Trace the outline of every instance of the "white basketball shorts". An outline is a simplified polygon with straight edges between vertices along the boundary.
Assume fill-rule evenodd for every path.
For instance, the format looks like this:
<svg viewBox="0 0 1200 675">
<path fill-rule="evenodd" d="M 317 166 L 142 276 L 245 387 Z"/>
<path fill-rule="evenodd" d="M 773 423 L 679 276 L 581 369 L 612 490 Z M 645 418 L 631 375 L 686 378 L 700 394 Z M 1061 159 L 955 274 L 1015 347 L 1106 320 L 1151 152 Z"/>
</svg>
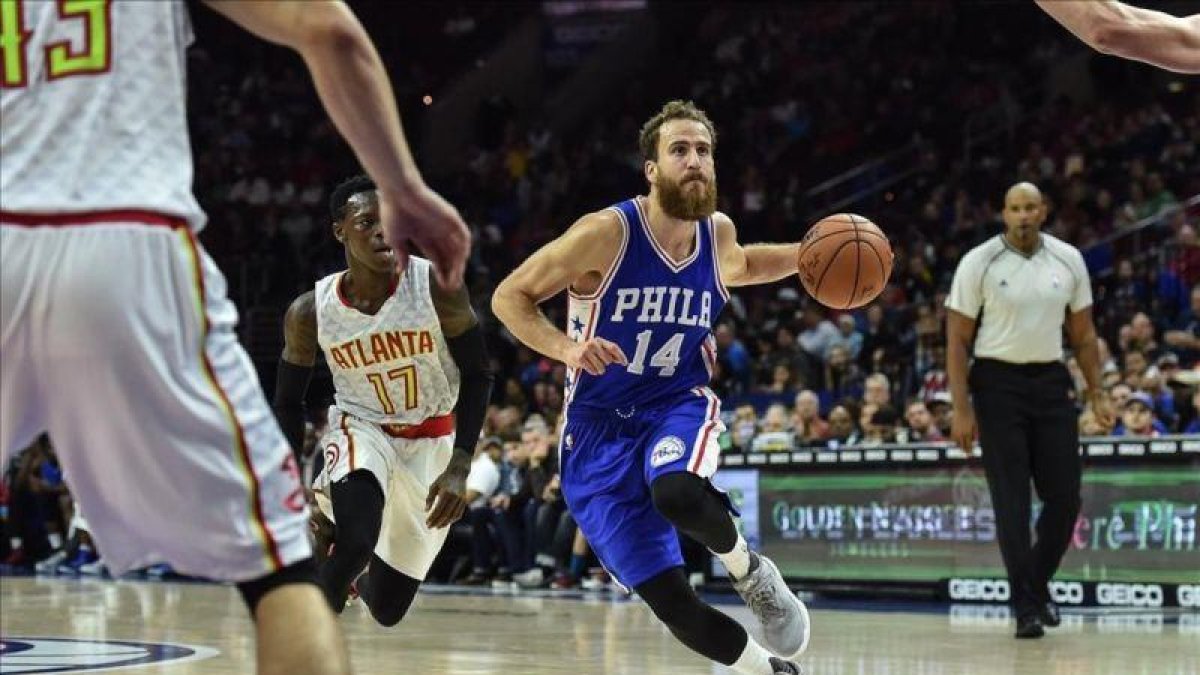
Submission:
<svg viewBox="0 0 1200 675">
<path fill-rule="evenodd" d="M 430 486 L 449 464 L 454 445 L 453 417 L 433 418 L 420 426 L 427 428 L 441 428 L 425 437 L 406 438 L 390 435 L 378 424 L 365 421 L 332 407 L 329 411 L 329 429 L 319 445 L 324 451 L 325 466 L 314 482 L 317 506 L 325 516 L 336 523 L 330 497 L 329 485 L 346 477 L 351 471 L 366 470 L 375 476 L 384 492 L 385 501 L 380 533 L 374 553 L 392 568 L 412 578 L 423 580 L 446 540 L 450 527 L 432 529 L 426 526 L 425 502 Z"/>
<path fill-rule="evenodd" d="M 5 461 L 44 431 L 48 432 L 74 496 L 84 513 L 107 566 L 116 574 L 164 561 L 181 573 L 237 582 L 252 580 L 310 556 L 305 499 L 293 458 L 262 393 L 254 367 L 235 337 L 236 309 L 225 296 L 225 280 L 182 219 L 139 210 L 77 214 L 0 214 L 0 459 Z"/>
</svg>

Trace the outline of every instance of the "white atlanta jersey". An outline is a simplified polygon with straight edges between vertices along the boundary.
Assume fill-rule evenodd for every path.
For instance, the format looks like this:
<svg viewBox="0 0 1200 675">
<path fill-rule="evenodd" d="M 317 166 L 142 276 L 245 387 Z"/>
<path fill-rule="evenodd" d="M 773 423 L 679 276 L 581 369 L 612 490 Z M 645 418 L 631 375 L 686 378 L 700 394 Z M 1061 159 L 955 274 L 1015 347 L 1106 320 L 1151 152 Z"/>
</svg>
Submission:
<svg viewBox="0 0 1200 675">
<path fill-rule="evenodd" d="M 459 370 L 449 352 L 431 296 L 431 264 L 428 260 L 412 256 L 394 291 L 375 315 L 366 315 L 348 304 L 341 292 L 342 271 L 317 281 L 315 295 L 318 324 L 318 339 L 332 374 L 337 408 L 361 419 L 381 424 L 417 424 L 431 417 L 449 414 L 456 406 L 460 381 Z"/>
<path fill-rule="evenodd" d="M 25 0 L 0 1 L 0 22 L 8 37 L 0 64 L 0 204 L 2 211 L 28 213 L 70 213 L 122 209 L 140 209 L 184 218 L 197 231 L 205 218 L 192 194 L 192 159 L 186 121 L 186 49 L 193 39 L 187 9 L 181 1 L 69 3 Z"/>
</svg>

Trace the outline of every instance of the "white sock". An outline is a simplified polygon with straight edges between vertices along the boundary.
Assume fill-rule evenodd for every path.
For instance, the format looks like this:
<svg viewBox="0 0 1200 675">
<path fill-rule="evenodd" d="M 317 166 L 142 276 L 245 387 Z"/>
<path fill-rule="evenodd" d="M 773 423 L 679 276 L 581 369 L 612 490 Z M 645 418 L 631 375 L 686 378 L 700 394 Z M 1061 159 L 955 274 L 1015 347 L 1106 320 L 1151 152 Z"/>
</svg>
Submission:
<svg viewBox="0 0 1200 675">
<path fill-rule="evenodd" d="M 750 556 L 750 551 L 747 543 L 743 536 L 739 533 L 735 544 L 731 551 L 725 553 L 713 552 L 720 560 L 735 580 L 740 579 L 748 573 L 751 561 Z"/>
<path fill-rule="evenodd" d="M 773 675 L 774 669 L 770 662 L 771 654 L 761 646 L 751 637 L 747 635 L 747 645 L 737 660 L 729 666 L 734 672 L 746 675 Z"/>
</svg>

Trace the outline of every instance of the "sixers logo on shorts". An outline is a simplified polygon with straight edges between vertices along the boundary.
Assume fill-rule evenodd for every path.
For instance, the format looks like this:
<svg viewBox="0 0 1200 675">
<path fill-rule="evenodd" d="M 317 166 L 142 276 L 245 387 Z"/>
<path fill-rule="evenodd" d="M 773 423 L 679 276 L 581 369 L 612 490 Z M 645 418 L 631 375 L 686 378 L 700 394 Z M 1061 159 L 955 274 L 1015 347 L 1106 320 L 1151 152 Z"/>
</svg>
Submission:
<svg viewBox="0 0 1200 675">
<path fill-rule="evenodd" d="M 677 460 L 683 456 L 685 452 L 685 446 L 682 440 L 675 436 L 668 436 L 659 440 L 655 445 L 652 452 L 650 461 L 651 467 L 658 467 Z"/>
<path fill-rule="evenodd" d="M 19 638 L 0 640 L 0 671 L 7 675 L 31 673 L 55 673 L 116 670 L 145 665 L 192 661 L 210 658 L 220 653 L 214 648 L 179 644 L 58 638 Z"/>
</svg>

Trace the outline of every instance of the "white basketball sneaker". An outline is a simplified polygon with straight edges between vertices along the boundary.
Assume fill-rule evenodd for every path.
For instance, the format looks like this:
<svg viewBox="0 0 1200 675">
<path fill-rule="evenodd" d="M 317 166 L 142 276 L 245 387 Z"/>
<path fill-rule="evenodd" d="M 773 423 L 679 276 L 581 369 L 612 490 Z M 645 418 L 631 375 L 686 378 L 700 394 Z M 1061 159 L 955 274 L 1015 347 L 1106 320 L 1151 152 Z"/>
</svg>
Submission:
<svg viewBox="0 0 1200 675">
<path fill-rule="evenodd" d="M 810 635 L 810 619 L 807 609 L 803 603 L 788 587 L 774 563 L 764 556 L 751 551 L 751 571 L 743 578 L 734 581 L 734 587 L 761 624 L 765 645 L 770 651 L 783 658 L 792 658 L 802 653 L 807 647 Z"/>
</svg>

